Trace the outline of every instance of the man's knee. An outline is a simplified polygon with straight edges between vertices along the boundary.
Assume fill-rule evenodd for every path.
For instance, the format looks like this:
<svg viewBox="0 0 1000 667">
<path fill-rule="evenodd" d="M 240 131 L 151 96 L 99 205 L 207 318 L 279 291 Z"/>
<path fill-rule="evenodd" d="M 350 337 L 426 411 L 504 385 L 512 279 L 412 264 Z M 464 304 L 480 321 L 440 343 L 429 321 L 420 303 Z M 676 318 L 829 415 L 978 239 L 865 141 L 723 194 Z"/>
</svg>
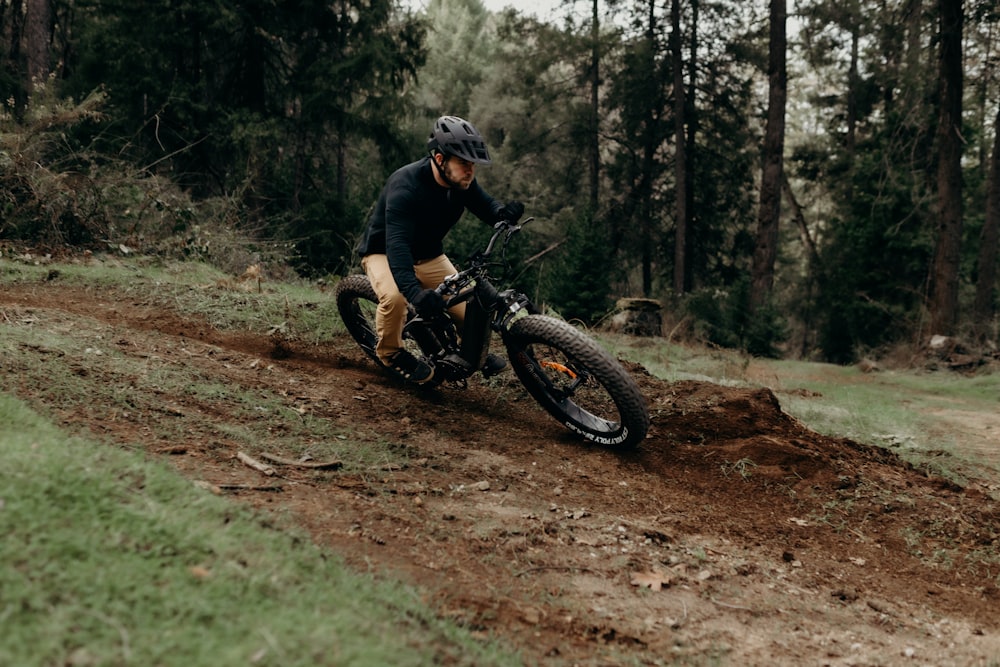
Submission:
<svg viewBox="0 0 1000 667">
<path fill-rule="evenodd" d="M 405 313 L 407 306 L 407 301 L 403 295 L 397 290 L 380 295 L 379 301 L 385 313 Z"/>
</svg>

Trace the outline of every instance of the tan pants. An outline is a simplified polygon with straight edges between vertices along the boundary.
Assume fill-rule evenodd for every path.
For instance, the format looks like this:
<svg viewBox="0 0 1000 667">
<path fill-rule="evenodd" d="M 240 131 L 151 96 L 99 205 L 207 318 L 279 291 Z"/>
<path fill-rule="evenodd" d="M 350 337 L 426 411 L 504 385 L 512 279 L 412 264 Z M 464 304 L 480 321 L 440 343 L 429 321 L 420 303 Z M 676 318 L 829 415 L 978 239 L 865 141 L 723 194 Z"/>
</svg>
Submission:
<svg viewBox="0 0 1000 667">
<path fill-rule="evenodd" d="M 384 363 L 403 346 L 402 334 L 407 315 L 407 301 L 399 291 L 390 269 L 386 254 L 374 254 L 362 257 L 362 267 L 370 280 L 379 302 L 376 314 L 376 331 L 378 338 L 376 353 L 380 360 Z M 444 254 L 435 258 L 418 262 L 414 267 L 417 279 L 424 288 L 432 289 L 437 287 L 446 276 L 456 273 L 455 267 Z M 465 316 L 465 302 L 449 309 L 449 313 L 460 329 Z"/>
</svg>

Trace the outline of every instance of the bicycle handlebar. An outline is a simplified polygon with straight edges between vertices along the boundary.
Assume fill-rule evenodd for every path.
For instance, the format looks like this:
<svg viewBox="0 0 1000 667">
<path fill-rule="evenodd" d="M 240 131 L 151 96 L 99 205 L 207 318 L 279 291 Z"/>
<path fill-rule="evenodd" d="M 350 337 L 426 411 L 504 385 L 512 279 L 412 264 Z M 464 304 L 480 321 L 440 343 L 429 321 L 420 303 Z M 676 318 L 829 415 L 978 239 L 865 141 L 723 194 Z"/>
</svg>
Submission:
<svg viewBox="0 0 1000 667">
<path fill-rule="evenodd" d="M 505 242 L 508 242 L 511 237 L 522 229 L 525 225 L 534 220 L 534 217 L 529 217 L 518 223 L 515 221 L 501 220 L 494 224 L 494 232 L 486 248 L 481 254 L 482 258 L 488 258 L 492 254 L 495 244 L 501 233 L 506 232 L 506 237 Z"/>
<path fill-rule="evenodd" d="M 534 221 L 534 217 L 528 217 L 519 223 L 514 221 L 500 220 L 494 224 L 494 231 L 486 247 L 483 251 L 475 253 L 471 258 L 472 265 L 468 268 L 446 277 L 442 283 L 434 290 L 443 295 L 448 292 L 449 287 L 466 276 L 482 271 L 487 264 L 487 260 L 491 257 L 497 241 L 501 235 L 505 233 L 504 248 L 513 235 L 520 231 L 527 224 Z"/>
</svg>

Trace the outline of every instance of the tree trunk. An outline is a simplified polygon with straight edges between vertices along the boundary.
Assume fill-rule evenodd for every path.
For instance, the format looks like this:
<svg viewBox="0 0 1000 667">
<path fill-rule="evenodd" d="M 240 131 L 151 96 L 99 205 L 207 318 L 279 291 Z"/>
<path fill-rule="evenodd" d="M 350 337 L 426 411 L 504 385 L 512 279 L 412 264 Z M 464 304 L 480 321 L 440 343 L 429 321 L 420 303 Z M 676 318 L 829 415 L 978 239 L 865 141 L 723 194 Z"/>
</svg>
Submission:
<svg viewBox="0 0 1000 667">
<path fill-rule="evenodd" d="M 645 297 L 651 296 L 653 277 L 653 224 L 652 198 L 656 152 L 658 147 L 659 99 L 659 95 L 655 95 L 648 102 L 648 107 L 643 130 L 643 148 L 642 171 L 640 186 L 640 226 L 642 293 Z M 651 77 L 656 74 L 656 0 L 648 0 L 648 70 Z"/>
<path fill-rule="evenodd" d="M 599 124 L 600 120 L 599 97 L 600 78 L 599 73 L 600 57 L 599 0 L 592 0 L 592 22 L 591 31 L 592 47 L 590 77 L 591 94 L 590 105 L 590 116 L 589 177 L 590 202 L 591 216 L 596 216 L 599 205 L 599 184 L 600 162 Z"/>
<path fill-rule="evenodd" d="M 818 250 L 806 223 L 804 212 L 793 191 L 786 174 L 782 175 L 782 188 L 789 205 L 792 210 L 792 218 L 798 228 L 800 238 L 807 253 L 810 281 L 818 278 L 822 268 L 821 261 Z"/>
<path fill-rule="evenodd" d="M 786 200 L 791 210 L 792 218 L 798 228 L 801 241 L 807 253 L 808 260 L 805 287 L 806 297 L 803 301 L 803 306 L 800 311 L 803 325 L 803 335 L 801 340 L 800 355 L 805 359 L 811 346 L 811 334 L 814 330 L 814 316 L 816 311 L 814 295 L 816 285 L 822 282 L 822 264 L 817 248 L 807 225 L 804 212 L 792 189 L 787 173 L 782 176 L 782 189 Z"/>
<path fill-rule="evenodd" d="M 697 222 L 697 216 L 694 196 L 695 192 L 694 184 L 696 161 L 696 141 L 698 130 L 698 116 L 696 103 L 698 86 L 698 46 L 699 0 L 689 0 L 691 9 L 690 37 L 688 65 L 688 92 L 685 102 L 685 120 L 687 127 L 686 147 L 685 154 L 687 175 L 685 193 L 686 201 L 687 233 L 685 237 L 685 266 L 684 287 L 685 293 L 694 287 L 694 279 L 692 248 L 694 247 L 693 235 Z"/>
<path fill-rule="evenodd" d="M 938 144 L 938 220 L 936 246 L 933 262 L 930 309 L 931 334 L 952 335 L 957 324 L 958 312 L 958 293 L 962 230 L 961 126 L 963 73 L 962 68 L 962 33 L 963 15 L 962 0 L 939 0 L 940 18 L 940 47 L 939 64 L 940 110 L 937 134 Z"/>
<path fill-rule="evenodd" d="M 688 227 L 687 168 L 685 125 L 685 96 L 680 28 L 680 0 L 671 0 L 671 28 L 670 45 L 673 74 L 674 113 L 675 135 L 675 249 L 673 279 L 673 290 L 676 295 L 685 294 L 686 256 Z"/>
<path fill-rule="evenodd" d="M 982 343 L 988 340 L 994 312 L 994 297 L 996 281 L 996 267 L 998 251 L 998 232 L 1000 232 L 1000 111 L 998 111 L 994 126 L 994 143 L 988 173 L 986 206 L 984 224 L 981 233 L 978 260 L 978 274 L 974 305 L 974 328 L 976 336 Z"/>
<path fill-rule="evenodd" d="M 848 77 L 847 108 L 847 125 L 846 148 L 849 164 L 853 170 L 856 152 L 856 131 L 858 111 L 859 65 L 860 21 L 860 10 L 857 2 L 852 2 L 852 10 L 850 19 L 851 41 L 851 50 Z M 849 198 L 854 189 L 850 187 L 847 191 Z"/>
<path fill-rule="evenodd" d="M 26 10 L 24 31 L 26 66 L 29 85 L 33 83 L 46 83 L 50 72 L 50 54 L 52 27 L 52 15 L 51 0 L 26 0 Z"/>
<path fill-rule="evenodd" d="M 12 79 L 16 82 L 13 93 L 15 118 L 22 120 L 27 103 L 27 93 L 29 86 L 26 80 L 27 74 L 23 46 L 25 26 L 25 12 L 23 4 L 24 0 L 12 0 L 9 12 L 9 28 L 5 27 L 5 36 L 9 33 L 9 56 L 4 64 Z"/>
<path fill-rule="evenodd" d="M 989 92 L 992 76 L 979 76 L 977 99 L 978 124 L 980 136 L 984 137 L 988 136 L 987 123 L 988 125 Z M 987 26 L 987 34 L 984 44 L 985 51 L 982 55 L 983 62 L 995 62 L 992 45 L 996 39 L 994 35 L 996 25 L 990 22 Z M 984 180 L 989 177 L 989 169 L 988 142 L 979 140 L 979 155 L 980 175 Z"/>
<path fill-rule="evenodd" d="M 786 22 L 787 15 L 786 0 L 770 0 L 770 35 L 768 72 L 769 84 L 769 108 L 764 143 L 759 212 L 751 277 L 750 309 L 754 311 L 769 300 L 774 280 L 774 268 L 776 260 L 782 184 L 785 114 L 787 97 Z"/>
</svg>

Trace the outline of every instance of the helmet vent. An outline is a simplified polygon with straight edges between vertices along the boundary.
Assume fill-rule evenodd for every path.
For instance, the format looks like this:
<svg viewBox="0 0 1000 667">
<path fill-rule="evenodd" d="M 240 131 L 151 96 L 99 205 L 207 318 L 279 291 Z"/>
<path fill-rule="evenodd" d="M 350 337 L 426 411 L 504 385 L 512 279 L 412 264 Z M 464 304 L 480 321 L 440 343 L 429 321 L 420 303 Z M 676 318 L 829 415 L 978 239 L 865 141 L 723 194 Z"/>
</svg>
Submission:
<svg viewBox="0 0 1000 667">
<path fill-rule="evenodd" d="M 454 156 L 478 164 L 490 164 L 491 160 L 486 144 L 483 138 L 473 125 L 462 119 L 454 116 L 442 116 L 436 121 L 428 142 L 428 149 L 432 151 L 439 150 L 447 155 Z"/>
</svg>

